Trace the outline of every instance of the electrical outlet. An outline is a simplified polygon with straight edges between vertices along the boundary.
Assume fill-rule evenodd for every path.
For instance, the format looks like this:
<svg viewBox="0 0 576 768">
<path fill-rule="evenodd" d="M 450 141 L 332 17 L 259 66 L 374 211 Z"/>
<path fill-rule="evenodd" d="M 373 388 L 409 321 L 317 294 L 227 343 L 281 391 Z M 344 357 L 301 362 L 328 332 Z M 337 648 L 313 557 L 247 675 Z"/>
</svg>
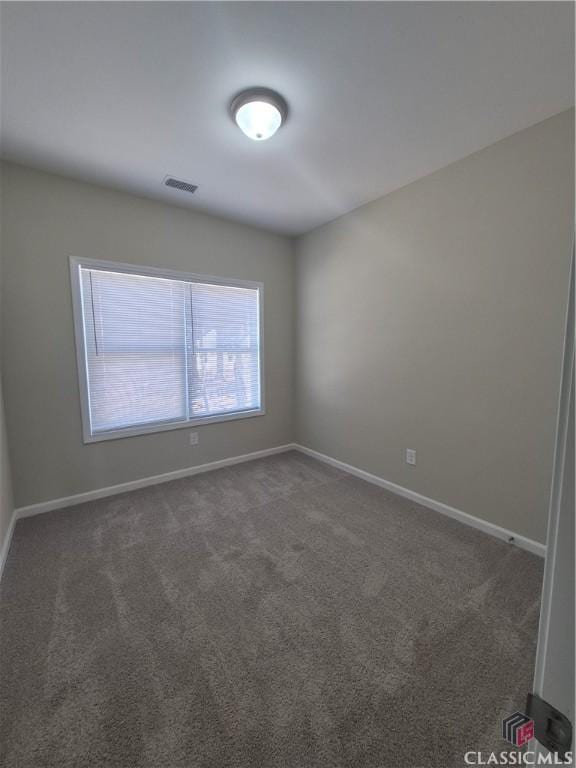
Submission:
<svg viewBox="0 0 576 768">
<path fill-rule="evenodd" d="M 405 459 L 407 464 L 414 465 L 416 465 L 416 450 L 412 449 L 406 449 L 406 454 Z"/>
<path fill-rule="evenodd" d="M 190 432 L 189 435 L 189 443 L 191 446 L 194 445 L 198 445 L 199 441 L 199 436 L 197 432 Z"/>
</svg>

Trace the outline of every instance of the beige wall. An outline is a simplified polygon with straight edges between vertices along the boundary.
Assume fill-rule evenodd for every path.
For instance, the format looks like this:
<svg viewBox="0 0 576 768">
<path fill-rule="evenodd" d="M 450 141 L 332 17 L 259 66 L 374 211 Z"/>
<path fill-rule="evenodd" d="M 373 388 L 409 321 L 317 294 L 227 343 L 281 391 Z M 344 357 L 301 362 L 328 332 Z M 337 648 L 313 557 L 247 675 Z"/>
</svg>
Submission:
<svg viewBox="0 0 576 768">
<path fill-rule="evenodd" d="M 283 444 L 292 440 L 292 396 L 293 264 L 291 243 L 284 238 L 210 216 L 5 163 L 3 176 L 4 324 L 4 387 L 16 506 L 23 506 Z M 199 447 L 188 446 L 188 430 L 184 429 L 84 445 L 82 439 L 68 260 L 72 256 L 121 261 L 264 282 L 266 412 L 264 416 L 195 428 L 201 437 Z"/>
<path fill-rule="evenodd" d="M 571 110 L 532 127 L 313 231 L 298 241 L 297 382 L 298 440 L 305 445 L 432 498 L 541 542 L 545 537 L 573 220 L 573 114 Z M 405 448 L 417 449 L 417 467 L 404 463 Z"/>
</svg>

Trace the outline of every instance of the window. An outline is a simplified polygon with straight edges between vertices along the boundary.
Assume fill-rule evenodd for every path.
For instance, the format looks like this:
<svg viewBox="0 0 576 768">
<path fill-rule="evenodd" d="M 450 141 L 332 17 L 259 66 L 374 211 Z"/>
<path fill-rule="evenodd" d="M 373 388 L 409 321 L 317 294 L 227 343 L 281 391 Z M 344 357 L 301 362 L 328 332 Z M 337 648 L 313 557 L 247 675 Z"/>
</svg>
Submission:
<svg viewBox="0 0 576 768">
<path fill-rule="evenodd" d="M 263 414 L 260 323 L 262 284 L 233 281 L 107 262 L 71 259 L 71 267 L 84 437 L 87 442 Z"/>
</svg>

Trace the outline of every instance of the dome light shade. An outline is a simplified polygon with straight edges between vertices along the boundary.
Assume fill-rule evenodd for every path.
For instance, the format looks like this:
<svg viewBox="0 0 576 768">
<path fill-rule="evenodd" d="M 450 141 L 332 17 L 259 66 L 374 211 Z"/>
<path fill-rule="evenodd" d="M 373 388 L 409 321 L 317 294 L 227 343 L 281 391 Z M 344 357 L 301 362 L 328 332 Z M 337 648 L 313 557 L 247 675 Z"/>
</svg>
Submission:
<svg viewBox="0 0 576 768">
<path fill-rule="evenodd" d="M 277 131 L 281 124 L 282 118 L 278 109 L 273 105 L 266 102 L 258 101 L 252 101 L 245 104 L 238 109 L 235 116 L 236 122 L 239 127 L 249 138 L 259 141 L 268 139 Z"/>
<path fill-rule="evenodd" d="M 254 88 L 242 92 L 233 99 L 231 106 L 231 114 L 236 123 L 246 136 L 256 141 L 263 141 L 274 135 L 286 118 L 287 112 L 287 106 L 285 100 L 278 94 L 268 89 L 260 88 Z"/>
</svg>

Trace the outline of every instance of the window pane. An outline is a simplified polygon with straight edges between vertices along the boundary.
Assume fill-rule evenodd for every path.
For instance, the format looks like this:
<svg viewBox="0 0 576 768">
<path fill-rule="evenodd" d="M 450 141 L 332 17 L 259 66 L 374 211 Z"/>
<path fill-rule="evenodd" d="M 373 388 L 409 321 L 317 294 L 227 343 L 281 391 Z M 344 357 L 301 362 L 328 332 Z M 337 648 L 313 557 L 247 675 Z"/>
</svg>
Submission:
<svg viewBox="0 0 576 768">
<path fill-rule="evenodd" d="M 81 278 L 91 425 L 92 432 L 138 426 L 155 422 L 186 419 L 187 415 L 186 388 L 185 291 L 187 284 L 180 281 L 81 268 Z"/>
<path fill-rule="evenodd" d="M 189 384 L 191 417 L 197 417 L 221 414 L 233 411 L 251 410 L 260 408 L 258 289 L 195 283 L 190 285 L 193 345 Z"/>
</svg>

